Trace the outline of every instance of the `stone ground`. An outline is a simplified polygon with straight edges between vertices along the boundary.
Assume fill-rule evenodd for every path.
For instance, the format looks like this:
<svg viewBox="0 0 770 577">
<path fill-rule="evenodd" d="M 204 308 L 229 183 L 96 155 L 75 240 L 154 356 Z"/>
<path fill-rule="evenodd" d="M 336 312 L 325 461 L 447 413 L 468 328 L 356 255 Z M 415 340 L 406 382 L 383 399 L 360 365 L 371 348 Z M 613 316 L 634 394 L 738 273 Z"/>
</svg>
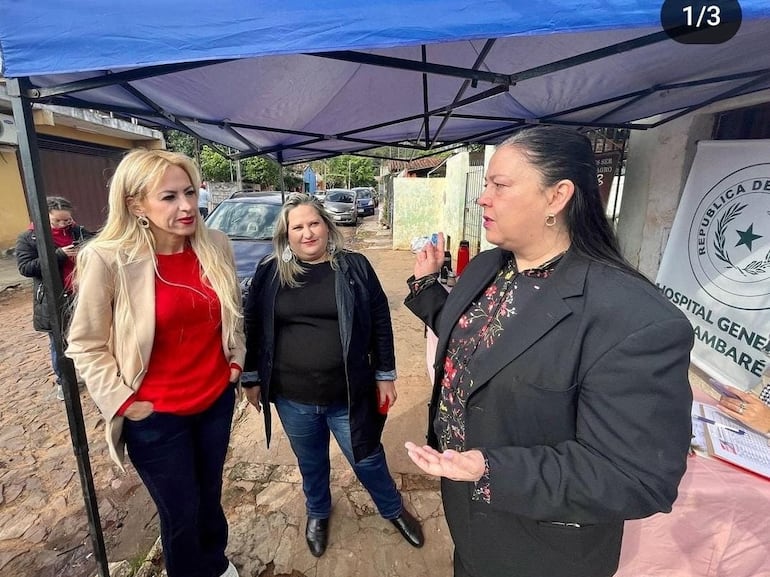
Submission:
<svg viewBox="0 0 770 577">
<path fill-rule="evenodd" d="M 391 411 L 383 439 L 392 473 L 409 509 L 422 519 L 427 543 L 420 551 L 406 544 L 390 523 L 381 519 L 334 443 L 332 447 L 334 508 L 329 549 L 320 560 L 311 556 L 304 541 L 304 502 L 298 468 L 276 415 L 271 449 L 266 448 L 262 416 L 243 402 L 236 413 L 225 475 L 224 503 L 231 530 L 229 554 L 243 576 L 409 575 L 413 577 L 450 574 L 452 546 L 442 512 L 437 482 L 418 472 L 405 455 L 404 440 L 423 440 L 429 387 L 425 366 L 425 344 L 422 325 L 402 305 L 413 257 L 410 253 L 390 250 L 390 231 L 379 230 L 374 218 L 368 218 L 356 229 L 345 229 L 352 245 L 369 256 L 389 297 L 396 338 L 399 400 Z M 30 282 L 17 276 L 13 259 L 0 258 L 0 382 L 4 393 L 0 402 L 0 575 L 24 577 L 82 577 L 96 574 L 81 490 L 63 402 L 55 400 L 47 337 L 32 330 Z M 103 438 L 104 424 L 86 392 L 80 394 L 100 515 L 110 562 L 125 560 L 124 571 L 136 570 L 145 577 L 160 572 L 156 554 L 145 558 L 159 534 L 155 509 L 129 463 L 125 474 L 110 464 Z"/>
<path fill-rule="evenodd" d="M 413 259 L 410 253 L 390 250 L 390 232 L 378 229 L 374 218 L 368 218 L 356 229 L 345 229 L 352 246 L 364 252 L 372 262 L 389 298 L 396 339 L 399 400 L 390 413 L 383 439 L 392 473 L 409 509 L 422 519 L 427 543 L 419 551 L 407 545 L 393 527 L 378 516 L 369 497 L 356 480 L 337 447 L 332 443 L 334 508 L 329 549 L 320 560 L 311 556 L 304 541 L 304 500 L 296 462 L 274 412 L 273 443 L 266 449 L 262 416 L 244 402 L 237 409 L 225 473 L 224 504 L 230 527 L 229 554 L 243 577 L 435 576 L 451 574 L 452 543 L 443 517 L 437 481 L 419 473 L 402 449 L 405 440 L 421 441 L 424 437 L 429 386 L 426 374 L 424 328 L 402 304 Z M 96 573 L 78 476 L 63 403 L 55 400 L 46 337 L 31 329 L 31 293 L 29 283 L 17 276 L 14 260 L 0 257 L 0 462 L 0 577 L 90 577 Z M 125 561 L 112 574 L 148 577 L 162 573 L 156 543 L 158 529 L 154 506 L 129 463 L 124 474 L 110 464 L 103 438 L 104 425 L 86 392 L 80 392 L 101 519 L 110 562 Z M 691 373 L 691 383 L 706 387 L 698 375 Z"/>
<path fill-rule="evenodd" d="M 27 284 L 15 289 L 6 289 L 0 297 L 0 381 L 3 393 L 0 404 L 0 575 L 73 577 L 87 574 L 88 567 L 93 565 L 83 500 L 64 404 L 55 398 L 54 382 L 48 354 L 48 338 L 31 329 L 31 292 Z M 86 431 L 91 442 L 90 453 L 102 522 L 111 552 L 125 558 L 140 560 L 157 537 L 157 525 L 145 491 L 134 473 L 123 474 L 111 466 L 103 439 L 104 423 L 86 393 L 81 395 Z M 142 511 L 141 516 L 127 515 L 128 511 Z"/>
</svg>

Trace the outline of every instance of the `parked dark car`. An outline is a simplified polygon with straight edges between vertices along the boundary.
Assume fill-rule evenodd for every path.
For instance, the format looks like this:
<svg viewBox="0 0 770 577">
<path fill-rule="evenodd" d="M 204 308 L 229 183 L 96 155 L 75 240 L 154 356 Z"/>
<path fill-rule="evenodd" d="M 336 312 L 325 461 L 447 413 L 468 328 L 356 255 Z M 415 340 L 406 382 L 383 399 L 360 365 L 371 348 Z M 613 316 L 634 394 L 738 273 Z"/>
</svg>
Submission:
<svg viewBox="0 0 770 577">
<path fill-rule="evenodd" d="M 219 204 L 205 220 L 206 226 L 227 233 L 233 247 L 237 274 L 244 299 L 258 263 L 263 257 L 272 251 L 272 238 L 276 221 L 282 206 L 281 192 L 237 192 Z"/>
<path fill-rule="evenodd" d="M 357 207 L 358 215 L 365 217 L 367 216 L 374 215 L 376 204 L 373 193 L 373 189 L 369 187 L 357 187 L 352 189 L 356 193 L 357 201 Z"/>
<path fill-rule="evenodd" d="M 323 205 L 326 211 L 335 223 L 357 225 L 358 215 L 356 203 L 356 194 L 354 191 L 345 189 L 328 189 Z"/>
</svg>

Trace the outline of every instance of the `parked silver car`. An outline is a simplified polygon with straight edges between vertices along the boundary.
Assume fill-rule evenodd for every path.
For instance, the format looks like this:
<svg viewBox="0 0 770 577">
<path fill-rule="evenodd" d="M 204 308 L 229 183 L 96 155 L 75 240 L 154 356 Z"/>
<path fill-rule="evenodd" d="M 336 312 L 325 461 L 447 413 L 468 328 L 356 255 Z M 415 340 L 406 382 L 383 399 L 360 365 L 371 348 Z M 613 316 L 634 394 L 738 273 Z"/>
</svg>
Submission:
<svg viewBox="0 0 770 577">
<path fill-rule="evenodd" d="M 358 215 L 356 201 L 356 194 L 354 191 L 345 189 L 328 189 L 323 205 L 326 211 L 335 223 L 357 225 Z"/>
</svg>

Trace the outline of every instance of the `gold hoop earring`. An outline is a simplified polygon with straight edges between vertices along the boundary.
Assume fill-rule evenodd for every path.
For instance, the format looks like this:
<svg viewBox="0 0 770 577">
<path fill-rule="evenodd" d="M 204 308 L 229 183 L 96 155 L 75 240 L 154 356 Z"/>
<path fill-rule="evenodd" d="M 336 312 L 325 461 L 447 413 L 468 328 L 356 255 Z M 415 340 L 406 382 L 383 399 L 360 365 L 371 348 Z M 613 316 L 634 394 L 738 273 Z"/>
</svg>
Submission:
<svg viewBox="0 0 770 577">
<path fill-rule="evenodd" d="M 556 224 L 556 220 L 555 215 L 551 213 L 552 214 L 548 214 L 545 220 L 545 225 L 549 227 L 552 227 Z"/>
<path fill-rule="evenodd" d="M 140 227 L 144 229 L 148 229 L 150 225 L 150 221 L 147 217 L 143 215 L 139 215 L 138 217 L 137 215 L 137 221 Z"/>
</svg>

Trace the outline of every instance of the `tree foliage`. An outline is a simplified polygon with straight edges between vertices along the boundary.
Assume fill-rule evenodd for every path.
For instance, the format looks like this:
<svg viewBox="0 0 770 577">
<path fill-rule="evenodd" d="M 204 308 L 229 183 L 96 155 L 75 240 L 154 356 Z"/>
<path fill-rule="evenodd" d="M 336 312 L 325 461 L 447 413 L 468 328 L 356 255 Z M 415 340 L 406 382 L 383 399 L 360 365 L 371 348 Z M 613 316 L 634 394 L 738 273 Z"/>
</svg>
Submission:
<svg viewBox="0 0 770 577">
<path fill-rule="evenodd" d="M 241 161 L 242 180 L 244 181 L 259 185 L 263 189 L 276 189 L 280 187 L 280 167 L 276 162 L 262 157 L 251 157 Z"/>
<path fill-rule="evenodd" d="M 375 171 L 375 162 L 373 159 L 348 155 L 343 155 L 326 160 L 326 171 L 325 175 L 327 188 L 351 186 L 349 187 L 364 186 L 373 186 L 376 184 Z"/>
<path fill-rule="evenodd" d="M 244 183 L 257 186 L 264 190 L 279 190 L 281 186 L 280 177 L 280 167 L 276 162 L 264 157 L 251 157 L 241 161 L 241 178 Z M 217 152 L 206 144 L 200 147 L 200 167 L 203 180 L 223 182 L 230 182 L 235 180 L 237 173 L 235 163 Z M 340 158 L 351 159 L 351 186 L 369 186 L 375 184 L 373 163 L 366 159 L 349 156 Z M 196 148 L 199 144 L 194 137 L 179 131 L 170 129 L 165 132 L 166 143 L 169 150 L 182 153 L 192 158 L 196 158 Z M 284 184 L 287 190 L 301 190 L 303 186 L 303 177 L 285 168 L 284 173 Z M 347 160 L 333 159 L 344 169 L 344 178 L 339 181 L 339 186 L 345 186 L 347 182 Z M 324 173 L 324 168 L 320 168 L 319 172 Z M 341 175 L 343 169 L 339 168 Z"/>
<path fill-rule="evenodd" d="M 204 180 L 226 182 L 231 181 L 235 174 L 235 170 L 231 165 L 231 161 L 218 153 L 208 146 L 202 146 L 200 154 L 202 175 Z"/>
<path fill-rule="evenodd" d="M 196 140 L 194 137 L 180 131 L 170 129 L 165 131 L 164 137 L 165 137 L 167 148 L 172 151 L 182 153 L 192 158 L 195 158 Z"/>
</svg>

